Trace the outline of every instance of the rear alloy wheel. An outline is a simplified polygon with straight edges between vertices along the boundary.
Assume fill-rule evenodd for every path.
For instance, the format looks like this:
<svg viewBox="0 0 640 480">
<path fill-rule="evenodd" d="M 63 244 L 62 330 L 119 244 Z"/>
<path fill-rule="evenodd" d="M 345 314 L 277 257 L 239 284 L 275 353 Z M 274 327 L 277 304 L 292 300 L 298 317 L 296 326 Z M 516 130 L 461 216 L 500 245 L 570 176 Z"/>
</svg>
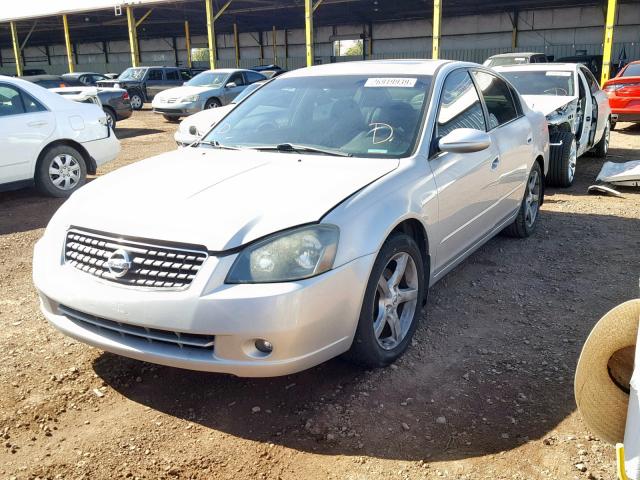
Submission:
<svg viewBox="0 0 640 480">
<path fill-rule="evenodd" d="M 38 166 L 36 173 L 36 185 L 41 192 L 47 195 L 57 197 L 68 197 L 76 190 L 86 182 L 86 165 L 83 156 L 75 149 L 66 145 L 61 145 L 49 149 L 44 155 Z"/>
<path fill-rule="evenodd" d="M 374 264 L 367 287 L 359 321 L 352 347 L 346 356 L 353 362 L 368 368 L 382 367 L 390 364 L 404 353 L 416 329 L 421 309 L 425 280 L 423 260 L 415 240 L 406 234 L 394 234 L 383 245 Z"/>
<path fill-rule="evenodd" d="M 131 106 L 133 110 L 141 110 L 143 106 L 144 102 L 142 97 L 139 93 L 135 92 L 130 94 L 130 100 Z"/>
<path fill-rule="evenodd" d="M 111 130 L 115 130 L 116 125 L 117 121 L 115 114 L 110 109 L 106 108 L 103 110 L 107 117 L 107 124 Z"/>
<path fill-rule="evenodd" d="M 511 224 L 504 229 L 504 233 L 510 236 L 520 238 L 525 238 L 531 235 L 535 229 L 538 221 L 540 205 L 542 200 L 543 189 L 542 180 L 542 172 L 540 166 L 536 160 L 531 170 L 527 182 L 524 195 L 518 215 L 512 224 Z"/>
<path fill-rule="evenodd" d="M 560 146 L 552 146 L 550 152 L 549 171 L 547 177 L 548 185 L 560 187 L 567 187 L 571 186 L 574 180 L 577 162 L 577 145 L 575 137 L 571 132 L 562 131 L 552 135 L 550 139 L 551 143 L 560 143 Z"/>
<path fill-rule="evenodd" d="M 595 155 L 602 158 L 606 157 L 609 148 L 610 136 L 611 125 L 609 120 L 607 120 L 604 131 L 602 137 L 594 149 Z"/>
</svg>

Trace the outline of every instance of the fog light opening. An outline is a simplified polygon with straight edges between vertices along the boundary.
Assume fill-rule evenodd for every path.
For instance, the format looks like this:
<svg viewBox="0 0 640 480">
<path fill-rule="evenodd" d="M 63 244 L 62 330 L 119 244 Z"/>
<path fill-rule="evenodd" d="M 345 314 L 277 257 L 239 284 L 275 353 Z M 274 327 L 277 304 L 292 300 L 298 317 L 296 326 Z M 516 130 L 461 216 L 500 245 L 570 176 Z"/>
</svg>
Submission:
<svg viewBox="0 0 640 480">
<path fill-rule="evenodd" d="M 267 355 L 271 354 L 273 350 L 273 346 L 269 341 L 262 339 L 256 339 L 254 343 L 256 349 L 260 352 L 266 355 Z"/>
</svg>

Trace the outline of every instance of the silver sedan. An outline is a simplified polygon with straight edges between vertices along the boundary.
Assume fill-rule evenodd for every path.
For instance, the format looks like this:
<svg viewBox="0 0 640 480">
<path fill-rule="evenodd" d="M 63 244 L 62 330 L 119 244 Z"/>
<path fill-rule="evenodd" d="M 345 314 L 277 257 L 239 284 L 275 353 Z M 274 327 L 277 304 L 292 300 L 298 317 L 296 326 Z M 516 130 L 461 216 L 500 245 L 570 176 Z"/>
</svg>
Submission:
<svg viewBox="0 0 640 480">
<path fill-rule="evenodd" d="M 73 337 L 107 351 L 165 365 L 246 376 L 270 376 L 294 373 L 344 353 L 366 368 L 389 365 L 409 347 L 430 287 L 498 232 L 521 238 L 531 236 L 538 222 L 549 153 L 548 129 L 543 114 L 529 110 L 516 91 L 498 74 L 481 66 L 460 61 L 400 61 L 344 62 L 288 72 L 260 88 L 230 111 L 195 145 L 127 166 L 93 181 L 70 198 L 55 215 L 34 251 L 33 269 L 44 315 L 55 327 Z"/>
</svg>

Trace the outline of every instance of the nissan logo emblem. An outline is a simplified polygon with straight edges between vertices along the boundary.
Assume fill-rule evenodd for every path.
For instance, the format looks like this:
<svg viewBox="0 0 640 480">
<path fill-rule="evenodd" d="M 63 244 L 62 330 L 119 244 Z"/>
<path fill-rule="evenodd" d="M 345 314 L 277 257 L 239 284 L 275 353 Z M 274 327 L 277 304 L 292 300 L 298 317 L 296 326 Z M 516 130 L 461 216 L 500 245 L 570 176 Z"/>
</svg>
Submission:
<svg viewBox="0 0 640 480">
<path fill-rule="evenodd" d="M 128 252 L 122 249 L 117 249 L 119 250 L 114 251 L 108 259 L 105 265 L 108 267 L 109 271 L 114 278 L 120 278 L 125 276 L 130 270 L 132 265 L 130 257 Z"/>
</svg>

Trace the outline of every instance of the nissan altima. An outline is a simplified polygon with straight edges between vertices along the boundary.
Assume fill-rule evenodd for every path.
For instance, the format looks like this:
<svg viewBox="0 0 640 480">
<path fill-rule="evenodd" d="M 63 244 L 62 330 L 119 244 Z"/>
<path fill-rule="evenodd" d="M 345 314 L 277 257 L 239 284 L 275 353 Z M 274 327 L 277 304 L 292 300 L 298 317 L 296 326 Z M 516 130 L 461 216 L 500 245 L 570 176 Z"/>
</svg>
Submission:
<svg viewBox="0 0 640 480">
<path fill-rule="evenodd" d="M 308 368 L 341 354 L 364 367 L 386 367 L 409 347 L 430 287 L 499 231 L 518 238 L 530 236 L 538 224 L 549 151 L 548 128 L 543 114 L 531 111 L 501 75 L 475 64 L 447 61 L 405 60 L 342 63 L 297 70 L 280 76 L 244 100 L 195 145 L 135 163 L 97 179 L 76 192 L 55 214 L 34 251 L 33 274 L 45 318 L 65 334 L 107 351 L 158 364 L 245 376 L 281 376 Z"/>
</svg>

